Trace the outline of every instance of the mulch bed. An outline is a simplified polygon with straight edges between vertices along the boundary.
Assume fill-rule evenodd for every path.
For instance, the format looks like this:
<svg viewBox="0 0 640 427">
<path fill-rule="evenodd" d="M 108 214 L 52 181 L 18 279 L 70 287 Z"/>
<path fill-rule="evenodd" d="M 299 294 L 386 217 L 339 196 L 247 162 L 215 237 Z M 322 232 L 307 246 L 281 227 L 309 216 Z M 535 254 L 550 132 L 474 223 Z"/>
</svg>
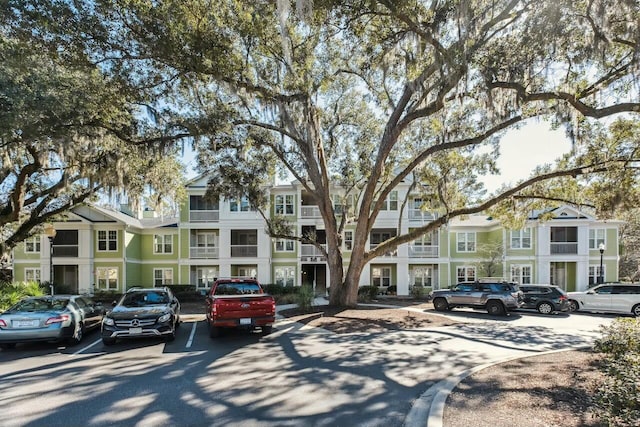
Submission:
<svg viewBox="0 0 640 427">
<path fill-rule="evenodd" d="M 369 332 L 380 332 L 392 330 L 421 329 L 458 324 L 459 322 L 447 319 L 443 317 L 409 310 L 359 306 L 355 308 L 349 308 L 330 306 L 319 306 L 306 311 L 298 308 L 280 311 L 281 315 L 297 322 L 316 327 L 320 327 L 338 334 Z"/>
</svg>

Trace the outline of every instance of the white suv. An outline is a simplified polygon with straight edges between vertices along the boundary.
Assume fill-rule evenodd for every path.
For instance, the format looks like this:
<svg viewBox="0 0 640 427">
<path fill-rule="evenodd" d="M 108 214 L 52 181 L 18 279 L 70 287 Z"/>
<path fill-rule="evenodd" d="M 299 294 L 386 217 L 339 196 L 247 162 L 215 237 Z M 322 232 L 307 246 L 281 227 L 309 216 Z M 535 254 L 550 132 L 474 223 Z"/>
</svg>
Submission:
<svg viewBox="0 0 640 427">
<path fill-rule="evenodd" d="M 631 314 L 640 318 L 640 284 L 603 284 L 594 287 L 584 292 L 568 292 L 567 295 L 569 302 L 570 311 L 579 311 L 606 312 L 626 314 Z"/>
</svg>

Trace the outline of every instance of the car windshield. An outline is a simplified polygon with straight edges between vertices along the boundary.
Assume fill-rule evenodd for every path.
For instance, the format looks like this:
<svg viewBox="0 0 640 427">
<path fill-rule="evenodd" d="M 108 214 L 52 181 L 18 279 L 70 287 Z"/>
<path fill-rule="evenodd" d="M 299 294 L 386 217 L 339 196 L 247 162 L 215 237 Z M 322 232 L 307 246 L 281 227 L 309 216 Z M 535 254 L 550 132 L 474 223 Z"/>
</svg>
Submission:
<svg viewBox="0 0 640 427">
<path fill-rule="evenodd" d="M 246 283 L 243 282 L 239 283 L 224 283 L 217 286 L 215 291 L 215 295 L 233 295 L 254 294 L 258 294 L 262 293 L 261 289 L 257 283 Z"/>
<path fill-rule="evenodd" d="M 159 291 L 155 292 L 131 292 L 126 294 L 122 301 L 121 305 L 128 307 L 141 307 L 149 305 L 165 304 L 169 303 L 169 295 L 165 292 Z"/>
<path fill-rule="evenodd" d="M 30 299 L 24 300 L 18 303 L 7 311 L 16 312 L 22 311 L 29 312 L 36 312 L 59 311 L 64 310 L 69 303 L 69 299 L 51 298 L 41 298 L 37 299 Z"/>
</svg>

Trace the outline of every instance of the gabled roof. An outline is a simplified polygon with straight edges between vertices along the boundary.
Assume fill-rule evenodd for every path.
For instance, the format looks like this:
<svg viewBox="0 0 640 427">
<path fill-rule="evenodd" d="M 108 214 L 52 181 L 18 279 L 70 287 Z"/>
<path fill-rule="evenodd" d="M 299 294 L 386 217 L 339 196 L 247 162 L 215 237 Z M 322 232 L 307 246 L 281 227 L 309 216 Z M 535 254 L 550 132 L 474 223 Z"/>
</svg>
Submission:
<svg viewBox="0 0 640 427">
<path fill-rule="evenodd" d="M 568 205 L 563 205 L 558 207 L 532 211 L 528 219 L 537 220 L 541 215 L 548 214 L 552 214 L 554 217 L 554 219 L 570 219 L 574 220 L 578 219 L 593 220 L 597 220 L 594 216 L 586 213 Z"/>
<path fill-rule="evenodd" d="M 72 213 L 92 223 L 119 223 L 140 229 L 167 227 L 176 226 L 178 222 L 178 218 L 174 217 L 164 218 L 148 218 L 138 219 L 114 209 L 91 205 L 85 205 L 73 209 Z"/>
</svg>

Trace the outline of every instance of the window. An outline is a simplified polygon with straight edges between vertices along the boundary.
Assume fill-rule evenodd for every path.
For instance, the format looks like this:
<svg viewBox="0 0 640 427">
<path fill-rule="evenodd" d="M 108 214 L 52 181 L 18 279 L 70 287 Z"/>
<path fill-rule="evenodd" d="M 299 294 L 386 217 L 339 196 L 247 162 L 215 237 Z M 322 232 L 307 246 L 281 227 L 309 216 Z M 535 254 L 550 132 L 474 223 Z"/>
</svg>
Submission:
<svg viewBox="0 0 640 427">
<path fill-rule="evenodd" d="M 162 268 L 158 269 L 154 269 L 154 286 L 158 286 L 171 285 L 173 284 L 173 269 L 169 268 Z"/>
<path fill-rule="evenodd" d="M 254 278 L 257 277 L 257 268 L 254 266 L 246 266 L 244 267 L 238 267 L 238 276 L 243 277 L 250 277 Z"/>
<path fill-rule="evenodd" d="M 118 267 L 98 267 L 95 274 L 96 276 L 96 289 L 103 290 L 118 290 Z"/>
<path fill-rule="evenodd" d="M 383 202 L 381 210 L 384 211 L 397 211 L 398 209 L 398 192 L 396 191 L 391 191 Z"/>
<path fill-rule="evenodd" d="M 296 268 L 293 266 L 283 266 L 279 267 L 275 267 L 275 283 L 282 286 L 295 286 L 295 272 Z"/>
<path fill-rule="evenodd" d="M 604 265 L 603 264 L 602 276 L 600 270 L 600 265 L 590 265 L 589 268 L 589 286 L 593 286 L 600 283 L 599 281 L 601 276 L 603 279 L 605 276 L 606 269 Z"/>
<path fill-rule="evenodd" d="M 511 249 L 531 249 L 531 228 L 527 228 L 520 230 L 511 230 Z"/>
<path fill-rule="evenodd" d="M 25 252 L 28 253 L 40 253 L 41 249 L 41 242 L 39 234 L 38 236 L 32 236 L 26 239 L 25 242 Z"/>
<path fill-rule="evenodd" d="M 589 249 L 598 250 L 601 243 L 606 246 L 605 239 L 605 229 L 589 229 Z"/>
<path fill-rule="evenodd" d="M 460 266 L 462 267 L 457 267 L 457 281 L 460 282 L 464 282 L 475 281 L 476 279 L 476 268 L 473 266 Z"/>
<path fill-rule="evenodd" d="M 243 197 L 239 200 L 235 199 L 231 199 L 229 200 L 230 206 L 230 211 L 233 212 L 247 212 L 255 210 L 253 209 L 252 209 L 249 203 L 249 201 L 247 197 Z"/>
<path fill-rule="evenodd" d="M 384 286 L 382 287 L 387 287 L 391 285 L 391 267 L 372 267 L 372 285 L 379 287 Z"/>
<path fill-rule="evenodd" d="M 294 241 L 290 240 L 282 239 L 277 239 L 275 243 L 275 251 L 278 252 L 294 252 L 295 244 L 294 246 Z"/>
<path fill-rule="evenodd" d="M 30 282 L 36 282 L 40 283 L 41 279 L 41 272 L 39 268 L 25 268 L 25 281 Z"/>
<path fill-rule="evenodd" d="M 511 265 L 511 281 L 521 284 L 529 284 L 532 282 L 531 271 L 531 265 Z"/>
<path fill-rule="evenodd" d="M 117 251 L 117 230 L 97 230 L 98 238 L 98 251 Z"/>
<path fill-rule="evenodd" d="M 351 251 L 353 248 L 353 231 L 344 231 L 344 235 L 343 244 L 345 250 Z"/>
<path fill-rule="evenodd" d="M 159 254 L 172 254 L 172 247 L 173 235 L 154 235 L 154 253 Z"/>
<path fill-rule="evenodd" d="M 412 272 L 413 279 L 412 282 L 414 286 L 419 286 L 430 287 L 432 284 L 432 267 L 415 267 Z"/>
<path fill-rule="evenodd" d="M 476 232 L 456 232 L 457 246 L 457 252 L 475 252 L 476 248 Z"/>
<path fill-rule="evenodd" d="M 275 213 L 281 215 L 294 215 L 294 195 L 275 195 Z"/>
</svg>

